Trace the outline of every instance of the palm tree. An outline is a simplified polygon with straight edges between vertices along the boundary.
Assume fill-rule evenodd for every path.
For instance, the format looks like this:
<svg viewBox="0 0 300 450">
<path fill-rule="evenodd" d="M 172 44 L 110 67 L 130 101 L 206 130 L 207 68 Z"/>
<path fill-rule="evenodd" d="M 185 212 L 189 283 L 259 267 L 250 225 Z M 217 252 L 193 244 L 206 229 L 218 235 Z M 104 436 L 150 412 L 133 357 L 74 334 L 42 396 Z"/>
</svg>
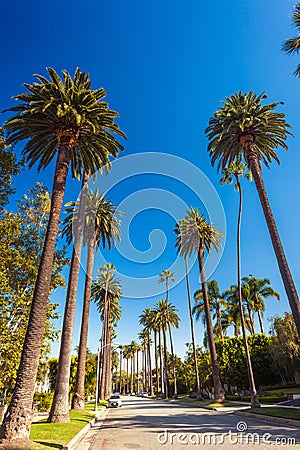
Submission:
<svg viewBox="0 0 300 450">
<path fill-rule="evenodd" d="M 212 165 L 218 160 L 218 168 L 223 170 L 233 162 L 240 162 L 244 159 L 253 176 L 267 224 L 280 272 L 298 332 L 300 338 L 300 306 L 298 296 L 282 245 L 275 221 L 271 209 L 261 173 L 262 162 L 268 167 L 273 158 L 279 164 L 279 159 L 275 150 L 278 146 L 287 149 L 285 141 L 289 133 L 288 129 L 289 125 L 285 122 L 284 114 L 273 111 L 279 103 L 274 103 L 262 106 L 261 101 L 267 98 L 265 92 L 258 97 L 251 91 L 243 95 L 241 91 L 225 99 L 224 105 L 213 115 L 206 130 L 209 141 L 208 150 L 210 154 Z"/>
<path fill-rule="evenodd" d="M 8 144 L 15 144 L 22 140 L 27 140 L 23 153 L 27 158 L 30 167 L 38 161 L 38 170 L 47 167 L 57 152 L 57 157 L 52 192 L 51 207 L 47 231 L 32 303 L 31 310 L 14 392 L 0 430 L 0 438 L 5 439 L 28 439 L 33 415 L 32 406 L 35 384 L 43 336 L 49 294 L 55 243 L 58 231 L 59 221 L 70 162 L 74 176 L 80 175 L 82 164 L 88 173 L 94 173 L 107 163 L 109 155 L 117 157 L 119 149 L 123 148 L 112 133 L 125 137 L 115 123 L 115 118 L 119 115 L 114 111 L 110 110 L 107 103 L 101 101 L 106 94 L 104 89 L 92 90 L 89 75 L 76 69 L 73 81 L 67 70 L 63 72 L 63 81 L 53 69 L 47 68 L 51 80 L 36 74 L 37 83 L 24 85 L 29 92 L 14 97 L 22 103 L 9 110 L 17 113 L 5 122 Z"/>
<path fill-rule="evenodd" d="M 123 352 L 123 356 L 126 360 L 126 384 L 125 393 L 128 393 L 129 391 L 129 368 L 128 366 L 129 360 L 131 357 L 131 350 L 129 345 L 124 345 Z"/>
<path fill-rule="evenodd" d="M 221 382 L 218 362 L 214 338 L 207 287 L 204 266 L 204 250 L 209 254 L 212 248 L 218 251 L 221 241 L 221 232 L 208 222 L 204 216 L 199 213 L 199 210 L 191 207 L 184 219 L 180 220 L 176 225 L 174 230 L 177 235 L 176 242 L 176 247 L 181 254 L 186 257 L 190 256 L 193 252 L 197 252 L 205 311 L 207 332 L 211 357 L 214 386 L 214 400 L 221 403 L 224 399 L 224 393 Z"/>
<path fill-rule="evenodd" d="M 280 300 L 280 295 L 272 288 L 270 284 L 270 280 L 266 278 L 262 279 L 256 279 L 253 275 L 249 275 L 249 277 L 243 277 L 243 284 L 249 288 L 249 297 L 252 302 L 253 310 L 257 313 L 259 321 L 261 333 L 264 333 L 264 330 L 262 320 L 262 315 L 265 308 L 265 299 L 270 297 L 274 297 Z"/>
<path fill-rule="evenodd" d="M 116 216 L 122 214 L 110 200 L 105 200 L 103 192 L 100 196 L 97 189 L 94 193 L 91 189 L 88 194 L 87 209 L 85 218 L 84 239 L 84 243 L 87 245 L 88 251 L 86 267 L 86 275 L 84 295 L 84 299 L 79 347 L 78 360 L 75 389 L 72 401 L 72 409 L 79 410 L 84 408 L 84 385 L 85 373 L 86 351 L 88 335 L 88 324 L 90 305 L 92 277 L 94 262 L 94 251 L 99 247 L 100 241 L 104 249 L 107 245 L 110 250 L 116 239 L 120 239 L 120 228 L 121 222 Z M 76 201 L 68 204 L 71 210 L 70 219 L 69 223 L 72 222 L 72 218 L 78 207 Z"/>
<path fill-rule="evenodd" d="M 300 40 L 299 36 L 300 32 L 300 2 L 296 2 L 294 6 L 294 11 L 292 15 L 293 23 L 297 31 L 297 35 L 284 41 L 284 42 L 282 46 L 282 50 L 289 55 L 293 54 L 294 53 L 298 54 L 299 53 L 300 45 Z M 294 73 L 295 76 L 300 77 L 300 64 L 299 64 L 296 69 Z"/>
<path fill-rule="evenodd" d="M 236 182 L 235 187 L 239 193 L 239 207 L 237 225 L 237 269 L 238 291 L 238 300 L 240 317 L 243 337 L 243 342 L 245 350 L 246 358 L 247 371 L 249 383 L 249 387 L 251 398 L 251 408 L 260 407 L 260 405 L 256 389 L 252 366 L 251 358 L 247 340 L 243 304 L 241 274 L 241 244 L 240 240 L 243 199 L 240 178 L 244 173 L 249 178 L 251 178 L 251 173 L 244 172 L 247 166 L 238 162 L 233 162 L 223 170 L 223 176 L 220 182 L 229 184 L 233 180 L 232 176 L 234 176 Z M 249 302 L 246 303 L 249 311 L 249 316 L 252 329 L 254 333 L 254 325 L 251 319 L 251 313 L 249 309 Z"/>
<path fill-rule="evenodd" d="M 171 272 L 170 270 L 163 270 L 159 275 L 160 279 L 159 277 L 158 283 L 166 282 L 166 301 L 168 305 L 169 293 L 169 282 L 175 282 L 175 277 L 174 279 L 175 272 Z M 172 368 L 174 383 L 174 398 L 177 398 L 177 380 L 175 366 L 175 359 L 174 354 L 173 343 L 171 333 L 171 329 L 169 325 L 169 335 L 171 351 L 172 361 Z"/>
<path fill-rule="evenodd" d="M 151 352 L 150 344 L 151 340 L 151 331 L 153 328 L 153 320 L 154 316 L 153 311 L 151 308 L 146 308 L 142 313 L 139 318 L 139 324 L 143 325 L 147 333 L 147 340 L 148 344 L 147 347 L 149 370 L 150 374 L 149 381 L 149 385 L 150 395 L 153 396 L 153 386 L 152 373 Z"/>
<path fill-rule="evenodd" d="M 147 390 L 148 392 L 148 382 L 147 367 L 148 341 L 149 343 L 148 336 L 148 331 L 144 328 L 139 332 L 138 336 L 141 342 L 142 356 L 142 389 L 143 391 Z"/>
<path fill-rule="evenodd" d="M 224 299 L 226 306 L 224 311 L 222 324 L 223 330 L 227 330 L 228 326 L 232 324 L 234 325 L 234 334 L 237 338 L 241 333 L 240 331 L 242 324 L 239 301 L 239 290 L 237 285 L 231 285 L 229 289 L 222 293 L 222 298 Z M 248 313 L 244 310 L 245 306 L 247 306 L 246 301 L 242 304 L 243 310 L 243 315 L 245 323 L 245 327 L 251 334 L 252 330 L 251 322 Z"/>
<path fill-rule="evenodd" d="M 123 345 L 121 344 L 118 345 L 119 353 L 119 387 L 118 389 L 121 394 L 122 391 L 122 361 L 123 349 Z"/>
<path fill-rule="evenodd" d="M 165 380 L 164 392 L 165 398 L 168 398 L 169 388 L 168 384 L 169 382 L 168 370 L 167 365 L 168 361 L 167 354 L 167 340 L 166 333 L 168 329 L 170 333 L 170 345 L 172 345 L 172 335 L 170 331 L 172 326 L 179 327 L 179 322 L 180 320 L 177 314 L 177 308 L 166 300 L 158 300 L 156 304 L 155 310 L 157 317 L 157 322 L 158 322 L 163 334 L 164 348 L 164 368 Z M 175 387 L 175 378 L 174 380 L 174 389 Z"/>
<path fill-rule="evenodd" d="M 93 282 L 91 288 L 91 299 L 96 303 L 102 322 L 102 355 L 101 362 L 102 372 L 100 388 L 100 398 L 103 399 L 109 397 L 111 391 L 112 351 L 113 327 L 121 318 L 121 308 L 119 304 L 122 294 L 120 280 L 114 276 L 115 267 L 110 263 L 106 263 L 103 267 L 99 269 L 99 274 Z M 124 348 L 123 355 L 126 358 L 125 356 L 127 349 Z"/>
<path fill-rule="evenodd" d="M 207 283 L 207 290 L 210 307 L 211 311 L 213 314 L 212 318 L 214 319 L 216 318 L 217 323 L 217 327 L 218 333 L 217 334 L 219 339 L 223 339 L 224 335 L 222 327 L 222 310 L 225 306 L 225 302 L 221 296 L 219 286 L 217 280 L 212 280 Z M 197 321 L 200 317 L 200 316 L 204 314 L 204 323 L 205 321 L 205 311 L 203 295 L 202 290 L 198 289 L 194 294 L 195 305 L 193 308 L 193 312 L 196 316 Z"/>
<path fill-rule="evenodd" d="M 189 311 L 190 321 L 191 335 L 193 350 L 193 354 L 194 366 L 196 378 L 196 400 L 203 400 L 200 385 L 199 371 L 198 364 L 197 349 L 196 345 L 194 329 L 193 316 L 192 306 L 191 299 L 190 286 L 188 274 L 189 273 L 188 264 L 188 259 L 189 258 L 185 257 L 186 277 L 187 291 L 188 301 Z"/>
</svg>

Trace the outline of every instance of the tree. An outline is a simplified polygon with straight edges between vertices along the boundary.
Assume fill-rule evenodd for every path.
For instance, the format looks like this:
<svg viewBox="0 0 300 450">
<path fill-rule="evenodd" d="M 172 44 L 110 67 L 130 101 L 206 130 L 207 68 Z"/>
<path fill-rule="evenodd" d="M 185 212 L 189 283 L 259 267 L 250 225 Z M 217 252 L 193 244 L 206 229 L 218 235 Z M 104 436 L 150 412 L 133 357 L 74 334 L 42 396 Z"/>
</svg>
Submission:
<svg viewBox="0 0 300 450">
<path fill-rule="evenodd" d="M 225 99 L 224 105 L 218 110 L 210 120 L 206 132 L 209 142 L 208 149 L 213 166 L 218 160 L 218 168 L 223 170 L 235 161 L 239 163 L 244 160 L 252 174 L 258 193 L 283 282 L 300 338 L 300 307 L 298 295 L 295 286 L 285 255 L 277 228 L 271 209 L 261 173 L 263 163 L 267 168 L 273 159 L 279 164 L 279 159 L 275 149 L 280 146 L 287 150 L 286 140 L 289 126 L 285 120 L 283 113 L 273 112 L 279 102 L 266 105 L 260 103 L 268 96 L 264 93 L 258 96 L 251 91 L 245 94 L 240 91 Z"/>
<path fill-rule="evenodd" d="M 72 409 L 84 409 L 84 387 L 85 365 L 88 331 L 88 324 L 91 292 L 93 265 L 94 267 L 94 253 L 101 243 L 104 249 L 107 246 L 110 250 L 116 239 L 120 239 L 120 228 L 121 222 L 117 215 L 121 214 L 110 200 L 105 200 L 103 192 L 100 196 L 97 189 L 94 193 L 91 189 L 88 194 L 86 216 L 85 215 L 84 242 L 88 249 L 88 253 L 86 267 L 86 277 L 84 293 L 84 299 L 78 358 L 78 363 L 76 385 L 75 393 L 72 400 Z M 76 204 L 68 204 L 73 210 L 71 218 L 78 207 Z"/>
<path fill-rule="evenodd" d="M 146 308 L 139 317 L 139 324 L 143 325 L 145 330 L 147 334 L 147 356 L 149 367 L 149 387 L 151 397 L 153 394 L 153 386 L 152 373 L 151 354 L 151 350 L 150 345 L 151 339 L 150 334 L 151 336 L 151 331 L 153 328 L 153 315 L 154 317 L 153 310 L 150 308 Z"/>
<path fill-rule="evenodd" d="M 91 175 L 108 162 L 108 154 L 116 156 L 122 147 L 112 133 L 124 136 L 115 123 L 116 112 L 109 110 L 107 103 L 101 101 L 105 95 L 104 89 L 91 90 L 89 76 L 77 69 L 73 80 L 67 71 L 63 71 L 63 81 L 53 69 L 47 68 L 51 80 L 36 74 L 37 83 L 24 85 L 29 92 L 14 97 L 21 103 L 9 110 L 17 113 L 5 122 L 8 145 L 27 139 L 23 152 L 29 162 L 29 167 L 39 161 L 38 169 L 46 167 L 57 153 L 57 158 L 53 183 L 50 215 L 34 293 L 30 315 L 14 392 L 0 430 L 0 437 L 7 440 L 28 439 L 33 415 L 32 403 L 45 322 L 53 263 L 55 243 L 58 231 L 60 213 L 62 206 L 69 166 L 71 162 L 74 176 L 80 174 L 82 164 Z"/>
<path fill-rule="evenodd" d="M 42 183 L 36 183 L 34 187 L 25 194 L 22 199 L 17 201 L 18 209 L 15 214 L 4 210 L 0 220 L 0 234 L 1 238 L 0 247 L 0 368 L 1 375 L 0 388 L 11 398 L 19 364 L 28 320 L 42 251 L 50 208 L 50 194 Z M 43 338 L 41 355 L 45 356 L 49 350 L 49 341 L 54 341 L 58 339 L 58 331 L 52 321 L 58 317 L 57 310 L 58 304 L 49 303 L 47 307 L 45 327 Z M 50 294 L 60 287 L 65 287 L 65 282 L 62 271 L 69 261 L 66 257 L 66 247 L 55 248 L 53 273 L 51 277 Z"/>
<path fill-rule="evenodd" d="M 165 398 L 168 398 L 169 390 L 169 382 L 167 362 L 168 362 L 167 351 L 167 342 L 166 333 L 168 329 L 170 331 L 172 326 L 178 328 L 180 319 L 177 313 L 177 308 L 166 300 L 158 300 L 155 307 L 155 311 L 157 316 L 157 320 L 159 324 L 163 334 L 164 348 L 164 363 L 165 383 L 164 392 Z M 170 342 L 172 342 L 172 335 L 170 332 Z M 175 394 L 175 379 L 174 377 L 174 396 Z M 173 357 L 172 359 L 172 367 L 173 365 Z"/>
<path fill-rule="evenodd" d="M 175 277 L 174 279 L 175 272 L 171 272 L 170 270 L 163 270 L 159 276 L 160 277 L 158 281 L 158 283 L 165 282 L 166 284 L 166 301 L 168 305 L 169 293 L 169 282 L 175 282 Z M 173 343 L 170 325 L 169 327 L 169 336 L 171 349 L 172 361 L 172 368 L 174 383 L 174 398 L 177 398 L 177 383 L 175 365 L 175 359 L 174 354 Z"/>
<path fill-rule="evenodd" d="M 262 320 L 262 315 L 265 308 L 265 299 L 270 297 L 274 297 L 280 300 L 280 295 L 272 288 L 270 284 L 270 280 L 266 278 L 262 279 L 256 279 L 253 275 L 249 275 L 249 277 L 243 277 L 243 284 L 249 288 L 249 298 L 252 302 L 254 311 L 257 313 L 259 321 L 261 334 L 265 332 L 264 331 Z"/>
<path fill-rule="evenodd" d="M 15 154 L 10 146 L 8 146 L 3 138 L 3 131 L 0 127 L 0 212 L 2 211 L 9 201 L 10 195 L 14 194 L 15 190 L 12 185 L 13 185 L 13 177 L 19 174 L 20 170 L 23 165 L 23 162 L 17 162 Z"/>
<path fill-rule="evenodd" d="M 294 6 L 294 11 L 292 15 L 293 23 L 297 31 L 297 35 L 284 41 L 284 42 L 282 46 L 282 50 L 289 55 L 296 53 L 297 54 L 299 53 L 300 45 L 300 41 L 299 37 L 300 31 L 300 2 L 296 2 Z M 295 76 L 299 78 L 300 76 L 300 64 L 299 64 L 296 69 L 294 73 Z"/>
<path fill-rule="evenodd" d="M 252 364 L 246 334 L 246 328 L 243 305 L 242 291 L 241 268 L 241 225 L 243 201 L 242 188 L 241 189 L 240 177 L 245 173 L 246 166 L 238 162 L 232 162 L 228 167 L 224 168 L 221 182 L 226 183 L 232 183 L 232 176 L 234 176 L 236 182 L 235 187 L 239 194 L 239 205 L 237 225 L 237 265 L 238 299 L 239 310 L 245 351 L 246 357 L 246 361 L 249 384 L 251 399 L 251 408 L 260 407 L 260 404 L 256 390 L 254 377 L 252 368 Z M 254 331 L 254 326 L 251 320 L 251 312 L 250 315 L 250 322 Z M 248 179 L 252 176 L 248 173 Z M 247 302 L 248 308 L 250 304 Z"/>
<path fill-rule="evenodd" d="M 225 306 L 225 302 L 221 296 L 219 286 L 217 280 L 212 280 L 207 283 L 207 290 L 210 307 L 212 314 L 213 312 L 212 318 L 217 320 L 218 338 L 222 339 L 224 338 L 222 326 L 222 310 Z M 193 312 L 196 316 L 196 320 L 198 320 L 202 314 L 203 315 L 205 324 L 205 310 L 202 290 L 198 289 L 194 294 L 195 304 L 193 308 Z"/>
<path fill-rule="evenodd" d="M 99 269 L 99 274 L 93 282 L 91 289 L 91 298 L 96 303 L 102 322 L 102 349 L 101 364 L 102 372 L 100 388 L 100 398 L 104 399 L 110 396 L 111 390 L 112 353 L 113 326 L 121 319 L 121 308 L 119 304 L 122 294 L 122 290 L 120 280 L 116 278 L 114 273 L 116 269 L 111 263 L 106 263 L 103 267 Z M 123 355 L 126 359 L 126 350 L 124 347 Z"/>
<path fill-rule="evenodd" d="M 231 285 L 228 290 L 227 290 L 222 293 L 222 297 L 224 300 L 226 305 L 223 317 L 224 321 L 223 324 L 223 329 L 227 329 L 232 323 L 234 327 L 234 334 L 237 338 L 240 334 L 240 329 L 242 325 L 242 321 L 241 316 L 239 298 L 239 290 L 237 285 Z M 252 329 L 251 324 L 248 313 L 245 310 L 245 306 L 243 301 L 242 305 L 243 311 L 243 316 L 245 324 L 245 328 L 251 333 Z M 241 298 L 244 300 L 244 297 Z"/>
<path fill-rule="evenodd" d="M 184 256 L 190 256 L 193 252 L 197 252 L 203 297 L 205 306 L 206 324 L 208 338 L 212 365 L 214 384 L 214 400 L 221 403 L 224 399 L 224 393 L 221 382 L 220 377 L 217 356 L 215 346 L 214 338 L 206 280 L 204 266 L 204 250 L 209 254 L 212 248 L 218 251 L 221 241 L 221 232 L 208 222 L 204 216 L 199 213 L 199 210 L 191 207 L 186 216 L 177 223 L 174 230 L 177 236 L 175 245 L 179 252 Z"/>
</svg>

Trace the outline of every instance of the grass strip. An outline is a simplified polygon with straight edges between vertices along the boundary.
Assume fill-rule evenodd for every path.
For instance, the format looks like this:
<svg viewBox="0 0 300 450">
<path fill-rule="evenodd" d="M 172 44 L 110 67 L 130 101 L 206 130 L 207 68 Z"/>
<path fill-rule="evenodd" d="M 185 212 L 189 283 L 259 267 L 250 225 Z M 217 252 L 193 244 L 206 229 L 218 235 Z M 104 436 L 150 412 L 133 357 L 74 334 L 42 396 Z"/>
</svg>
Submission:
<svg viewBox="0 0 300 450">
<path fill-rule="evenodd" d="M 30 450 L 53 449 L 60 449 L 72 439 L 94 416 L 94 414 L 87 412 L 80 412 L 70 411 L 70 423 L 47 423 L 45 419 L 33 423 L 31 428 L 30 439 L 34 444 L 30 448 Z"/>
<path fill-rule="evenodd" d="M 300 420 L 300 409 L 287 408 L 277 407 L 263 407 L 261 408 L 247 409 L 246 412 L 249 413 L 264 415 L 274 417 L 296 420 Z"/>
</svg>

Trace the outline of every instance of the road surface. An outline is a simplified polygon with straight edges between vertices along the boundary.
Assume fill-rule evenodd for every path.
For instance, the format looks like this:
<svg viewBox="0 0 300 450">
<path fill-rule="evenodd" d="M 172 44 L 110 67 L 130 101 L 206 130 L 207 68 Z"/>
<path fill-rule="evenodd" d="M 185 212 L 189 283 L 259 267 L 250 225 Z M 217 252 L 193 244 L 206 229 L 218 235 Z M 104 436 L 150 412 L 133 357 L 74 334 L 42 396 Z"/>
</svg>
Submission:
<svg viewBox="0 0 300 450">
<path fill-rule="evenodd" d="M 78 444 L 75 450 L 173 450 L 198 448 L 205 449 L 221 448 L 222 450 L 233 449 L 268 449 L 273 448 L 300 449 L 300 428 L 252 419 L 245 418 L 226 412 L 211 411 L 201 408 L 155 400 L 135 397 L 123 397 L 123 407 L 106 410 L 95 428 L 91 430 L 83 441 Z"/>
</svg>

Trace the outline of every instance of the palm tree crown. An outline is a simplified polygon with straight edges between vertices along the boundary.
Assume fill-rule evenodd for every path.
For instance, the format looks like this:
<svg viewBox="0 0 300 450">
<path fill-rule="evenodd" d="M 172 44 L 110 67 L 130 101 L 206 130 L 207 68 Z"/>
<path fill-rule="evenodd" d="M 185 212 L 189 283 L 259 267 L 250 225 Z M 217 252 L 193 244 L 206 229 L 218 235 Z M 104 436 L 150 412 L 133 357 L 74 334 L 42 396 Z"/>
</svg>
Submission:
<svg viewBox="0 0 300 450">
<path fill-rule="evenodd" d="M 260 102 L 268 97 L 264 92 L 258 96 L 251 91 L 245 94 L 240 91 L 230 97 L 226 97 L 222 107 L 214 113 L 213 117 L 209 120 L 209 124 L 205 131 L 209 140 L 208 150 L 211 156 L 212 166 L 218 160 L 218 168 L 223 170 L 236 160 L 239 164 L 243 158 L 248 165 L 248 160 L 247 147 L 242 145 L 241 140 L 243 136 L 251 135 L 253 139 L 253 150 L 255 151 L 256 157 L 268 167 L 273 158 L 279 164 L 279 159 L 274 149 L 280 146 L 287 151 L 286 141 L 289 126 L 284 118 L 284 114 L 273 111 L 282 102 L 277 102 L 262 106 Z"/>
<path fill-rule="evenodd" d="M 300 2 L 297 2 L 294 7 L 294 11 L 292 15 L 292 20 L 295 27 L 297 31 L 297 36 L 290 38 L 284 41 L 282 46 L 282 50 L 289 55 L 290 55 L 294 53 L 298 54 L 300 49 Z M 300 77 L 300 64 L 299 64 L 294 72 L 295 76 Z"/>
<path fill-rule="evenodd" d="M 23 151 L 29 161 L 30 168 L 35 162 L 39 161 L 38 170 L 47 166 L 53 158 L 60 144 L 67 144 L 72 148 L 69 157 L 72 164 L 73 175 L 80 174 L 83 164 L 87 172 L 93 173 L 107 163 L 109 154 L 116 156 L 123 147 L 112 134 L 116 134 L 125 138 L 125 135 L 114 122 L 119 113 L 109 109 L 108 104 L 102 101 L 106 94 L 103 88 L 92 90 L 89 75 L 77 68 L 73 80 L 67 71 L 63 71 L 63 79 L 51 68 L 47 68 L 50 80 L 40 75 L 35 75 L 37 81 L 32 84 L 24 83 L 25 88 L 30 91 L 13 97 L 22 103 L 7 110 L 18 113 L 6 121 L 5 127 L 8 134 L 7 141 L 13 144 L 21 140 L 28 139 Z"/>
<path fill-rule="evenodd" d="M 198 210 L 191 207 L 188 211 L 184 219 L 179 220 L 175 227 L 174 232 L 177 234 L 175 247 L 176 247 L 181 256 L 190 256 L 194 251 L 198 251 L 200 247 L 203 248 L 209 253 L 212 247 L 217 251 L 218 251 L 221 241 L 222 234 L 215 226 L 211 225 L 203 215 Z"/>
</svg>

